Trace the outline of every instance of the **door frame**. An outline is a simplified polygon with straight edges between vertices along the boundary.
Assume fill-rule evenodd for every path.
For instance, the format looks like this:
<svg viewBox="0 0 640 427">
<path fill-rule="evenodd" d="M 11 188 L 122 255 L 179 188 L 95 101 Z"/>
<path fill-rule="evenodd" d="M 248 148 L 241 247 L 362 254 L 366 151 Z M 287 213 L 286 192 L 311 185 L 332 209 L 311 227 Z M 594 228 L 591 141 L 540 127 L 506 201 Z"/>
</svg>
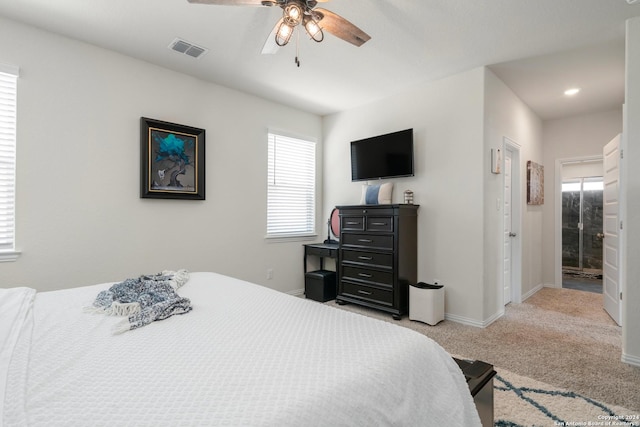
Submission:
<svg viewBox="0 0 640 427">
<path fill-rule="evenodd" d="M 516 234 L 512 242 L 511 267 L 511 302 L 518 304 L 522 302 L 522 208 L 523 181 L 521 171 L 522 171 L 520 151 L 521 147 L 519 144 L 507 137 L 503 137 L 503 149 L 506 155 L 507 151 L 511 152 L 512 164 L 512 204 L 512 229 Z M 498 294 L 500 297 L 500 307 L 504 308 L 504 286 L 503 279 L 498 281 L 500 288 Z M 504 212 L 505 204 L 503 199 L 501 213 L 501 230 L 504 230 Z M 503 173 L 502 190 L 502 194 L 504 195 L 505 178 Z M 502 256 L 501 261 L 504 262 L 504 243 L 502 243 Z"/>
<path fill-rule="evenodd" d="M 596 155 L 592 156 L 581 156 L 577 157 L 556 159 L 555 166 L 555 210 L 554 214 L 555 218 L 554 223 L 555 223 L 554 242 L 555 249 L 554 264 L 554 288 L 562 288 L 562 174 L 563 166 L 567 164 L 603 161 L 603 155 Z"/>
</svg>

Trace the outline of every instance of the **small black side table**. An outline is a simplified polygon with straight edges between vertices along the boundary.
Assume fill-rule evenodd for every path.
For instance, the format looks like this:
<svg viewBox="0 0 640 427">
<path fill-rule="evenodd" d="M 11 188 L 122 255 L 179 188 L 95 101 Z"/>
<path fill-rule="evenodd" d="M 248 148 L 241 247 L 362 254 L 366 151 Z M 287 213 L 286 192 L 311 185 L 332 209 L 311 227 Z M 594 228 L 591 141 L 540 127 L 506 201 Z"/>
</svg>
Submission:
<svg viewBox="0 0 640 427">
<path fill-rule="evenodd" d="M 332 258 L 337 259 L 338 255 L 338 243 L 318 243 L 316 244 L 304 244 L 304 261 L 305 291 L 306 298 L 321 302 L 325 302 L 329 300 L 335 299 L 337 292 L 336 272 L 324 270 L 324 258 Z M 316 256 L 320 258 L 320 269 L 312 272 L 307 272 L 307 255 Z"/>
<path fill-rule="evenodd" d="M 304 272 L 306 275 L 307 271 L 307 256 L 311 255 L 316 256 L 320 258 L 320 270 L 324 270 L 324 258 L 330 258 L 337 259 L 338 253 L 339 243 L 315 243 L 313 244 L 304 244 L 304 260 L 303 258 Z"/>
</svg>

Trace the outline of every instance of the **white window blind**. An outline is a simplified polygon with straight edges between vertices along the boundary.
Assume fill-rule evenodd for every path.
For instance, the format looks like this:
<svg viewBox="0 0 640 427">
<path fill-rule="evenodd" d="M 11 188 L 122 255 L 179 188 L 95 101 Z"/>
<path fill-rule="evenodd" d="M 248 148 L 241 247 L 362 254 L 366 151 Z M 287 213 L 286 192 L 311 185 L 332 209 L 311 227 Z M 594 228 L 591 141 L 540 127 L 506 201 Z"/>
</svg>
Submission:
<svg viewBox="0 0 640 427">
<path fill-rule="evenodd" d="M 267 203 L 267 237 L 282 237 L 311 235 L 315 233 L 315 182 L 316 146 L 315 142 L 269 133 L 268 138 L 268 180 Z"/>
<path fill-rule="evenodd" d="M 18 72 L 17 68 L 0 64 L 0 252 L 15 251 L 15 181 L 16 159 L 16 134 L 17 100 L 17 82 Z"/>
</svg>

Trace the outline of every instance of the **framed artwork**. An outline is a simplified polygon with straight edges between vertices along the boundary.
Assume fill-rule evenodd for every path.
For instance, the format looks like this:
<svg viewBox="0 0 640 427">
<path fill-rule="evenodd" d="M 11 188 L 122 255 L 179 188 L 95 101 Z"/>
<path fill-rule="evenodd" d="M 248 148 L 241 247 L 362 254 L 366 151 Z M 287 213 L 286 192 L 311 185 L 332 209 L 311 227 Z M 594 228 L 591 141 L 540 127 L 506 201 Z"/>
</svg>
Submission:
<svg viewBox="0 0 640 427">
<path fill-rule="evenodd" d="M 532 161 L 527 161 L 527 205 L 540 205 L 544 204 L 544 168 L 543 166 Z"/>
<path fill-rule="evenodd" d="M 141 198 L 205 200 L 205 130 L 193 127 L 141 117 L 140 121 L 141 137 Z"/>
</svg>

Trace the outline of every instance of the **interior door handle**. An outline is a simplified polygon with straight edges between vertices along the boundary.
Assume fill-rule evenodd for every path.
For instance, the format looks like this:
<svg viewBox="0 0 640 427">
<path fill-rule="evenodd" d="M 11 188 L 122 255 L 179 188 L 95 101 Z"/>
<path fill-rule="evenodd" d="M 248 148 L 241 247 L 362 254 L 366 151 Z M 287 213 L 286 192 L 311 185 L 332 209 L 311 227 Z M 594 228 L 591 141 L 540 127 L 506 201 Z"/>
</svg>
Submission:
<svg viewBox="0 0 640 427">
<path fill-rule="evenodd" d="M 512 232 L 510 232 L 509 235 L 509 237 L 516 237 L 517 235 L 516 233 Z"/>
</svg>

